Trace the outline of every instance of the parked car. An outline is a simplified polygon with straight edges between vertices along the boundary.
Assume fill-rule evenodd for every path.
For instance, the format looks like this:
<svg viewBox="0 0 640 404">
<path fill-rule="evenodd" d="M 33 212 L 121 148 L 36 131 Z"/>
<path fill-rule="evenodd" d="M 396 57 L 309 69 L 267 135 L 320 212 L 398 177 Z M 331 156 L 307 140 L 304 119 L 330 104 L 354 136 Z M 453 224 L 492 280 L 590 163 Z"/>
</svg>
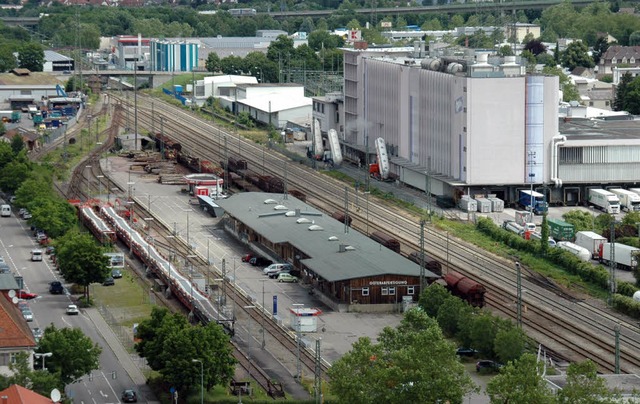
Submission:
<svg viewBox="0 0 640 404">
<path fill-rule="evenodd" d="M 137 395 L 135 391 L 130 389 L 123 391 L 122 396 L 121 398 L 124 403 L 137 403 Z"/>
<path fill-rule="evenodd" d="M 22 217 L 25 212 L 27 212 L 27 209 L 25 208 L 20 208 L 18 212 L 20 217 Z"/>
<path fill-rule="evenodd" d="M 476 371 L 479 372 L 483 371 L 490 372 L 495 372 L 499 370 L 503 365 L 497 362 L 490 360 L 481 360 L 476 363 Z"/>
<path fill-rule="evenodd" d="M 52 294 L 63 294 L 64 292 L 64 288 L 61 282 L 57 281 L 54 281 L 50 283 L 49 292 Z"/>
<path fill-rule="evenodd" d="M 43 257 L 42 250 L 38 249 L 35 249 L 31 251 L 31 261 L 35 261 L 34 262 L 43 260 Z"/>
<path fill-rule="evenodd" d="M 79 314 L 79 310 L 76 304 L 71 304 L 67 306 L 66 310 L 66 314 L 69 315 L 77 315 Z"/>
<path fill-rule="evenodd" d="M 249 261 L 250 264 L 254 266 L 267 266 L 272 264 L 274 262 L 270 260 L 262 257 L 257 256 L 259 257 L 252 257 Z"/>
<path fill-rule="evenodd" d="M 276 273 L 286 269 L 290 269 L 292 267 L 291 264 L 283 263 L 273 263 L 275 264 L 271 264 L 263 269 L 263 274 L 265 275 L 269 275 L 272 273 Z"/>
<path fill-rule="evenodd" d="M 242 262 L 249 262 L 255 255 L 251 253 L 247 253 L 241 257 Z"/>
<path fill-rule="evenodd" d="M 33 315 L 32 311 L 28 308 L 26 308 L 22 310 L 22 312 L 23 316 L 26 321 L 29 322 L 33 321 Z"/>
<path fill-rule="evenodd" d="M 476 355 L 479 352 L 477 350 L 470 348 L 463 347 L 459 347 L 456 352 L 456 355 L 461 356 L 471 357 Z"/>
<path fill-rule="evenodd" d="M 38 297 L 38 295 L 34 293 L 29 292 L 24 290 L 19 290 L 16 295 L 19 299 L 23 299 L 28 300 Z"/>
<path fill-rule="evenodd" d="M 111 272 L 111 277 L 115 279 L 120 278 L 122 278 L 122 273 L 120 269 L 113 269 Z"/>
<path fill-rule="evenodd" d="M 277 281 L 280 282 L 291 282 L 293 283 L 298 282 L 298 278 L 288 273 L 280 273 L 277 278 Z"/>
<path fill-rule="evenodd" d="M 276 279 L 280 274 L 285 273 L 291 274 L 290 270 L 288 269 L 282 269 L 282 270 L 274 272 L 269 273 L 268 276 L 268 277 L 272 279 Z"/>
<path fill-rule="evenodd" d="M 103 286 L 111 286 L 115 285 L 115 281 L 113 277 L 109 276 L 103 282 Z"/>
<path fill-rule="evenodd" d="M 0 273 L 10 273 L 10 269 L 8 265 L 4 262 L 0 262 Z"/>
<path fill-rule="evenodd" d="M 43 333 L 42 329 L 36 327 L 32 329 L 32 333 L 36 342 L 40 342 L 38 341 L 43 337 Z"/>
<path fill-rule="evenodd" d="M 25 211 L 22 216 L 23 219 L 26 220 L 31 219 L 32 217 L 31 213 L 27 211 Z"/>
<path fill-rule="evenodd" d="M 53 246 L 47 246 L 45 250 L 45 253 L 48 255 L 55 253 L 55 247 Z"/>
</svg>

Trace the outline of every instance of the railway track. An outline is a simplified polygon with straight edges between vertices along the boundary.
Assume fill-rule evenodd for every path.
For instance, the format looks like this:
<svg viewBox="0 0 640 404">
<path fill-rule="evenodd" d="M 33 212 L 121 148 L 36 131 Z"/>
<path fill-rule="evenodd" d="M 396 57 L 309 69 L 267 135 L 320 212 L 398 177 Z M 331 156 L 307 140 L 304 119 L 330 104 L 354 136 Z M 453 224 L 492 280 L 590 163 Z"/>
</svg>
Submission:
<svg viewBox="0 0 640 404">
<path fill-rule="evenodd" d="M 228 156 L 248 160 L 250 170 L 284 178 L 285 183 L 292 183 L 307 195 L 307 202 L 329 213 L 349 207 L 349 213 L 354 219 L 352 227 L 368 234 L 374 230 L 390 232 L 401 242 L 403 255 L 419 249 L 419 223 L 421 218 L 414 214 L 403 212 L 383 200 L 352 191 L 342 183 L 325 176 L 314 175 L 314 170 L 278 154 L 266 154 L 264 147 L 243 139 L 239 135 L 226 132 L 207 121 L 196 118 L 191 114 L 155 99 L 154 117 L 151 116 L 148 97 L 138 97 L 138 115 L 140 127 L 150 129 L 158 126 L 155 122 L 162 118 L 164 134 L 178 142 L 192 155 L 212 161 L 225 160 Z M 615 344 L 612 335 L 615 326 L 621 326 L 621 368 L 623 372 L 636 373 L 640 370 L 640 337 L 636 325 L 620 316 L 614 315 L 586 302 L 572 303 L 526 280 L 522 283 L 527 290 L 522 301 L 530 310 L 522 317 L 525 329 L 545 335 L 552 340 L 545 344 L 558 352 L 564 352 L 569 360 L 580 360 L 586 357 L 594 359 L 603 371 L 613 371 Z M 425 229 L 425 247 L 429 254 L 445 263 L 447 269 L 455 270 L 485 284 L 489 291 L 489 303 L 496 309 L 505 310 L 503 302 L 513 301 L 516 288 L 515 264 L 501 258 L 487 255 L 486 251 L 461 242 L 451 235 L 428 225 Z M 578 337 L 588 336 L 589 345 L 578 346 L 569 338 L 555 337 L 560 333 Z M 534 321 L 528 313 L 538 310 L 546 316 L 544 321 Z M 515 317 L 516 307 L 510 304 L 510 316 Z M 132 108 L 131 104 L 118 99 L 124 108 Z"/>
<path fill-rule="evenodd" d="M 77 199 L 86 201 L 91 199 L 90 191 L 92 183 L 101 184 L 106 177 L 100 166 L 100 157 L 112 144 L 117 130 L 110 129 L 108 140 L 90 153 L 88 157 L 77 165 L 72 174 L 71 178 L 66 187 L 56 184 L 58 191 L 69 199 Z M 238 363 L 262 389 L 275 398 L 283 395 L 280 385 L 271 378 L 255 361 L 251 361 L 245 351 L 237 342 L 230 340 L 233 348 L 232 353 Z M 157 224 L 153 226 L 156 234 L 162 234 L 166 249 L 172 249 L 176 254 L 184 256 L 186 260 L 194 261 L 195 265 L 206 264 L 192 256 L 186 244 L 167 237 L 167 229 Z M 157 294 L 157 298 L 162 302 L 163 306 L 175 311 L 180 307 L 184 312 L 184 307 L 175 305 L 175 301 L 171 301 L 161 294 Z M 133 214 L 139 217 L 148 217 L 149 213 L 138 204 L 136 204 Z M 133 271 L 139 282 L 149 283 L 144 274 L 137 271 Z M 123 120 L 116 115 L 114 119 L 116 126 Z M 234 286 L 227 281 L 229 289 Z M 304 360 L 305 366 L 309 366 L 308 361 Z M 120 189 L 121 194 L 124 195 L 125 190 Z M 109 186 L 108 179 L 105 186 Z"/>
</svg>

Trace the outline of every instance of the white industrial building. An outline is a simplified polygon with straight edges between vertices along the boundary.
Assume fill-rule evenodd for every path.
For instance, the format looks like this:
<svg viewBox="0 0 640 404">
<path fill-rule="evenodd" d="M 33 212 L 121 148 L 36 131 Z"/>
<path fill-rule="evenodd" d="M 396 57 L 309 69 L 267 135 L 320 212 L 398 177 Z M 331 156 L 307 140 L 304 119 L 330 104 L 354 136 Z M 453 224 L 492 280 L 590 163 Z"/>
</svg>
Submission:
<svg viewBox="0 0 640 404">
<path fill-rule="evenodd" d="M 338 102 L 344 104 L 344 131 L 340 133 L 345 159 L 364 163 L 376 160 L 374 140 L 381 137 L 385 142 L 392 172 L 401 183 L 438 195 L 457 196 L 485 192 L 495 193 L 509 203 L 516 200 L 517 190 L 532 186 L 545 194 L 552 203 L 571 204 L 582 203 L 588 187 L 625 186 L 640 181 L 640 139 L 638 123 L 628 115 L 601 118 L 600 124 L 589 119 L 559 118 L 559 85 L 557 76 L 528 75 L 515 57 L 496 58 L 485 54 L 424 58 L 420 47 L 411 50 L 389 48 L 377 50 L 344 50 L 344 99 Z"/>
</svg>

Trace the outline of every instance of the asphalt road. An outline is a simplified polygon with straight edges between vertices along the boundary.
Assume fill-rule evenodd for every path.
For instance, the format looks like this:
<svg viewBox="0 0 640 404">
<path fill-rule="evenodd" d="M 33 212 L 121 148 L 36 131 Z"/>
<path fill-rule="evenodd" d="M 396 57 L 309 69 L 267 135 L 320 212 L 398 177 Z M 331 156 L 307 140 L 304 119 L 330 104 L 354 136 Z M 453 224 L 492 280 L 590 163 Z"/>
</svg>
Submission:
<svg viewBox="0 0 640 404">
<path fill-rule="evenodd" d="M 123 368 L 104 337 L 100 334 L 91 320 L 83 311 L 77 316 L 69 316 L 65 314 L 66 306 L 72 302 L 69 295 L 53 295 L 48 292 L 49 281 L 58 280 L 65 282 L 58 275 L 47 255 L 42 262 L 31 262 L 29 253 L 36 245 L 27 222 L 17 217 L 15 210 L 11 217 L 0 218 L 0 253 L 15 273 L 24 278 L 24 289 L 39 295 L 36 299 L 30 300 L 29 305 L 34 315 L 34 320 L 28 324 L 32 328 L 38 327 L 43 330 L 50 324 L 54 324 L 57 328 L 69 327 L 80 328 L 86 336 L 101 346 L 103 351 L 100 357 L 100 368 L 85 376 L 81 380 L 65 387 L 66 394 L 73 399 L 75 403 L 91 403 L 95 404 L 120 403 L 121 392 L 126 389 L 140 390 L 134 383 L 129 375 Z M 139 402 L 147 402 L 143 397 L 139 397 Z"/>
</svg>

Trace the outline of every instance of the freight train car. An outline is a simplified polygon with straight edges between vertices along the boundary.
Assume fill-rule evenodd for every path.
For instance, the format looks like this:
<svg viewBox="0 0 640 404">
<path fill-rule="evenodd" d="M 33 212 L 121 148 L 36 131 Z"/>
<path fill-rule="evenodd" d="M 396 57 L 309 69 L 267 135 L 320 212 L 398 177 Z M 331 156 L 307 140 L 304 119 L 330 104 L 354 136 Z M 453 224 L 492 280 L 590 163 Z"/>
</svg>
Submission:
<svg viewBox="0 0 640 404">
<path fill-rule="evenodd" d="M 424 257 L 425 269 L 438 275 L 442 275 L 442 268 L 440 262 L 436 260 L 425 254 Z M 417 251 L 413 251 L 415 252 L 411 252 L 407 258 L 419 265 L 422 263 L 421 253 Z"/>
<path fill-rule="evenodd" d="M 347 224 L 347 226 L 351 226 L 352 221 L 352 217 L 349 215 L 341 211 L 336 211 L 330 216 L 334 219 Z"/>
<path fill-rule="evenodd" d="M 298 199 L 302 201 L 302 202 L 306 202 L 306 194 L 298 190 L 294 189 L 290 190 L 288 190 L 288 193 Z"/>
<path fill-rule="evenodd" d="M 400 253 L 400 244 L 398 240 L 387 234 L 379 231 L 375 231 L 371 233 L 370 238 L 397 253 Z"/>
<path fill-rule="evenodd" d="M 108 244 L 115 243 L 117 239 L 115 231 L 108 226 L 95 212 L 92 207 L 86 206 L 78 208 L 78 213 L 82 222 L 102 244 Z"/>
<path fill-rule="evenodd" d="M 471 305 L 475 307 L 484 307 L 484 296 L 486 292 L 485 287 L 479 283 L 468 278 L 457 272 L 449 272 L 444 277 L 448 289 L 453 295 L 457 296 L 466 301 Z"/>
</svg>

